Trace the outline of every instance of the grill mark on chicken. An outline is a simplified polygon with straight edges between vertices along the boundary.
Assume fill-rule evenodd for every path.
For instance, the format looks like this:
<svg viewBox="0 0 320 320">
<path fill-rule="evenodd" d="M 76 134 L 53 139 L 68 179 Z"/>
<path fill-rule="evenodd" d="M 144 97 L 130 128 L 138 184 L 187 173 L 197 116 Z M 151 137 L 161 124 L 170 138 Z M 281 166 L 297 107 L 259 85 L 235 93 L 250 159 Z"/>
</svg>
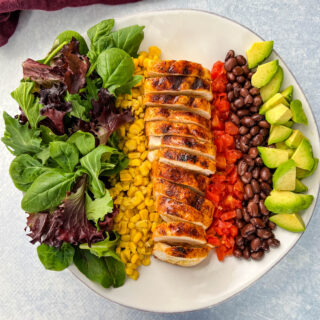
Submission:
<svg viewBox="0 0 320 320">
<path fill-rule="evenodd" d="M 196 90 L 201 89 L 209 91 L 211 90 L 209 81 L 203 80 L 200 78 L 193 77 L 175 76 L 165 76 L 167 77 L 151 78 L 147 79 L 146 82 L 147 80 L 148 87 L 152 88 L 157 91 L 168 90 L 180 91 L 189 88 L 193 90 Z"/>
</svg>

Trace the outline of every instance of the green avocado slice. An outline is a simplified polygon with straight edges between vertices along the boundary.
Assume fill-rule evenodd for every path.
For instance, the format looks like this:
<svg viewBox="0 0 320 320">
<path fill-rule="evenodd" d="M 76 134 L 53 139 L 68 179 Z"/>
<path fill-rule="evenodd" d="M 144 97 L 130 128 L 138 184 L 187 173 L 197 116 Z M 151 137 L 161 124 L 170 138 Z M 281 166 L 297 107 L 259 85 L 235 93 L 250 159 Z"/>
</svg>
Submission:
<svg viewBox="0 0 320 320">
<path fill-rule="evenodd" d="M 260 91 L 261 99 L 262 97 L 263 102 L 265 102 L 277 93 L 279 92 L 283 79 L 283 70 L 280 65 L 276 73 L 269 83 L 261 88 Z"/>
<path fill-rule="evenodd" d="M 305 231 L 305 224 L 303 220 L 299 214 L 295 213 L 289 213 L 287 214 L 280 214 L 274 215 L 269 218 L 269 220 L 273 222 L 280 227 L 288 231 L 293 232 L 301 232 Z"/>
<path fill-rule="evenodd" d="M 246 52 L 248 64 L 249 69 L 254 68 L 258 65 L 258 64 L 262 62 L 271 54 L 273 47 L 273 41 L 266 41 L 262 42 L 254 42 L 250 49 L 249 48 Z"/>
<path fill-rule="evenodd" d="M 253 75 L 251 79 L 251 85 L 257 88 L 261 88 L 269 83 L 276 73 L 277 72 L 279 63 L 277 59 L 272 61 L 258 66 L 257 70 Z"/>
</svg>

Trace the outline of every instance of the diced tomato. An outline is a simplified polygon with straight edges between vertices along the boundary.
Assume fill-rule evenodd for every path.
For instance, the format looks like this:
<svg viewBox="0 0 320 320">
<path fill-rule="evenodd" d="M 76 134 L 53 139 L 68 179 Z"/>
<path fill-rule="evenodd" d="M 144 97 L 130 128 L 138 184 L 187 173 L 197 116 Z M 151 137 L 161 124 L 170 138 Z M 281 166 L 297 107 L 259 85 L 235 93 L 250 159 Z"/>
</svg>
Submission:
<svg viewBox="0 0 320 320">
<path fill-rule="evenodd" d="M 232 122 L 231 121 L 227 121 L 226 123 L 225 121 L 225 132 L 230 135 L 237 135 L 239 131 L 237 126 Z"/>
<path fill-rule="evenodd" d="M 211 236 L 207 237 L 208 244 L 209 243 L 214 246 L 218 246 L 221 245 L 221 242 L 218 237 L 214 236 Z"/>
<path fill-rule="evenodd" d="M 216 253 L 219 261 L 224 261 L 225 255 L 226 257 L 227 248 L 223 245 L 220 246 L 216 248 Z"/>
<path fill-rule="evenodd" d="M 214 80 L 219 76 L 225 73 L 226 72 L 224 68 L 224 63 L 220 61 L 217 61 L 213 66 L 211 72 L 211 79 Z"/>
<path fill-rule="evenodd" d="M 212 82 L 212 90 L 214 90 L 216 92 L 224 92 L 226 90 L 226 86 L 228 82 L 228 81 L 224 75 L 223 73 L 222 75 L 218 75 Z"/>
<path fill-rule="evenodd" d="M 207 191 L 206 193 L 206 197 L 216 206 L 218 206 L 218 205 L 220 201 L 220 196 L 216 193 Z"/>
<path fill-rule="evenodd" d="M 225 199 L 223 203 L 223 205 L 224 205 L 226 209 L 232 209 L 241 208 L 241 202 L 242 201 L 238 200 L 231 195 L 229 194 Z"/>
<path fill-rule="evenodd" d="M 241 151 L 233 149 L 227 149 L 224 154 L 226 159 L 228 163 L 228 164 L 232 164 L 236 163 L 238 159 L 241 159 L 242 155 Z"/>
<path fill-rule="evenodd" d="M 234 210 L 232 211 L 228 211 L 222 214 L 220 218 L 224 221 L 232 219 L 236 217 L 236 211 Z"/>
<path fill-rule="evenodd" d="M 223 155 L 219 154 L 216 157 L 216 165 L 217 169 L 222 170 L 224 170 L 226 167 L 226 159 Z"/>
<path fill-rule="evenodd" d="M 215 129 L 224 130 L 224 123 L 222 121 L 221 122 L 217 113 L 213 113 L 212 118 L 212 128 Z"/>
<path fill-rule="evenodd" d="M 224 93 L 221 93 L 215 101 L 215 106 L 219 112 L 228 112 L 230 109 L 230 104 L 226 97 L 225 98 Z"/>
</svg>

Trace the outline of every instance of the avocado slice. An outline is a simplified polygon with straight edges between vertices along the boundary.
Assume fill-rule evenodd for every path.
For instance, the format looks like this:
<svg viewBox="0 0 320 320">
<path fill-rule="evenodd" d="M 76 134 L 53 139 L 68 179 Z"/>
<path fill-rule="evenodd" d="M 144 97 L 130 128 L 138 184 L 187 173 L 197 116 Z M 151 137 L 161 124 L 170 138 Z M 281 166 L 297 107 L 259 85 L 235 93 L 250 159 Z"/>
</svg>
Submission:
<svg viewBox="0 0 320 320">
<path fill-rule="evenodd" d="M 286 100 L 290 103 L 292 101 L 293 95 L 293 87 L 291 84 L 290 86 L 286 88 L 286 89 L 281 92 L 281 93 Z"/>
<path fill-rule="evenodd" d="M 297 193 L 308 191 L 308 187 L 301 182 L 300 180 L 296 179 L 296 182 L 294 192 L 298 192 Z"/>
<path fill-rule="evenodd" d="M 291 135 L 285 142 L 286 145 L 290 148 L 297 148 L 301 142 L 305 137 L 304 136 L 301 132 L 300 130 L 293 130 L 292 134 Z"/>
<path fill-rule="evenodd" d="M 291 135 L 292 131 L 292 129 L 285 126 L 279 125 L 272 125 L 272 129 L 271 127 L 269 138 L 268 141 L 268 145 L 270 145 L 276 143 L 281 142 L 285 140 Z"/>
<path fill-rule="evenodd" d="M 279 104 L 270 110 L 266 112 L 265 117 L 268 122 L 268 123 L 273 124 L 278 124 L 278 125 L 286 123 L 287 121 L 291 119 L 292 115 L 292 114 L 289 108 L 282 104 Z"/>
<path fill-rule="evenodd" d="M 283 96 L 279 93 L 277 93 L 261 106 L 259 113 L 260 114 L 264 115 L 266 112 L 279 104 L 282 104 L 286 106 L 289 106 L 289 104 Z"/>
<path fill-rule="evenodd" d="M 273 190 L 270 194 L 265 200 L 265 205 L 268 210 L 275 213 L 292 213 L 300 211 L 306 209 L 310 206 L 312 202 L 314 197 L 311 195 L 298 194 L 290 191 L 279 191 Z"/>
<path fill-rule="evenodd" d="M 269 83 L 276 73 L 278 69 L 279 64 L 278 60 L 274 60 L 272 61 L 258 66 L 257 70 L 253 75 L 251 79 L 251 85 L 257 88 L 261 88 Z"/>
<path fill-rule="evenodd" d="M 301 168 L 302 169 L 310 171 L 313 168 L 314 162 L 312 147 L 310 143 L 307 139 L 303 139 L 296 150 L 295 151 L 291 158 L 295 161 L 297 167 Z"/>
<path fill-rule="evenodd" d="M 261 88 L 260 91 L 261 99 L 262 97 L 263 102 L 265 102 L 277 93 L 279 92 L 283 79 L 283 70 L 280 65 L 276 73 L 269 83 Z"/>
<path fill-rule="evenodd" d="M 279 142 L 275 144 L 277 149 L 279 149 L 286 150 L 288 153 L 289 159 L 292 156 L 295 150 L 288 147 L 285 143 L 286 142 Z"/>
<path fill-rule="evenodd" d="M 258 147 L 258 150 L 261 157 L 265 165 L 269 168 L 276 168 L 281 164 L 287 161 L 289 158 L 288 152 L 285 150 L 278 149 L 274 148 L 262 147 Z"/>
<path fill-rule="evenodd" d="M 249 69 L 254 68 L 258 65 L 258 64 L 262 62 L 271 54 L 273 47 L 273 41 L 266 41 L 262 42 L 254 42 L 250 49 L 249 48 L 246 52 L 248 64 Z"/>
<path fill-rule="evenodd" d="M 287 127 L 292 128 L 292 127 L 294 123 L 294 122 L 290 120 L 285 123 L 283 125 Z"/>
<path fill-rule="evenodd" d="M 300 100 L 293 100 L 290 104 L 290 109 L 292 113 L 292 118 L 294 122 L 299 123 L 306 125 L 308 125 L 308 120 L 303 109 L 302 104 Z"/>
<path fill-rule="evenodd" d="M 280 190 L 288 191 L 292 191 L 295 189 L 296 183 L 296 166 L 295 162 L 291 159 L 289 159 L 289 160 L 281 164 L 276 170 L 273 175 L 273 186 L 275 190 L 282 191 Z"/>
<path fill-rule="evenodd" d="M 310 171 L 299 168 L 297 168 L 297 170 L 296 174 L 298 179 L 303 179 L 307 177 L 312 175 L 316 170 L 319 162 L 319 160 L 318 158 L 314 158 L 314 163 L 313 167 Z"/>
<path fill-rule="evenodd" d="M 305 231 L 305 224 L 303 220 L 299 214 L 295 213 L 289 213 L 287 214 L 280 214 L 274 215 L 269 218 L 269 220 L 273 222 L 280 227 L 286 230 L 293 232 L 301 232 Z"/>
</svg>

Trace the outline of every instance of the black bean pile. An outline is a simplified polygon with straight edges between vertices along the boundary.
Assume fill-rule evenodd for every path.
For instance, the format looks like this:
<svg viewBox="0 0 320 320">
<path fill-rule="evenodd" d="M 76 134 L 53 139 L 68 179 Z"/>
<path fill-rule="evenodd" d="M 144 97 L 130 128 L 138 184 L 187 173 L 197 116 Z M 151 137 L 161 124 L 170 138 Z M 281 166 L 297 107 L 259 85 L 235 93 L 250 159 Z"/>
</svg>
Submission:
<svg viewBox="0 0 320 320">
<path fill-rule="evenodd" d="M 272 173 L 269 168 L 265 167 L 261 158 L 258 153 L 257 146 L 267 146 L 270 124 L 266 121 L 264 116 L 259 114 L 259 108 L 262 104 L 262 100 L 258 88 L 252 87 L 250 79 L 254 73 L 248 67 L 247 62 L 244 56 L 240 55 L 235 56 L 234 50 L 230 50 L 226 56 L 224 65 L 227 72 L 227 96 L 231 106 L 230 120 L 239 127 L 239 134 L 235 140 L 236 148 L 243 153 L 243 157 L 239 160 L 237 165 L 238 173 L 244 185 L 244 199 L 242 203 L 242 209 L 237 209 L 236 224 L 239 230 L 239 233 L 235 240 L 235 245 L 234 256 L 238 258 L 243 257 L 247 259 L 251 258 L 255 260 L 260 260 L 271 247 L 279 247 L 280 241 L 275 238 L 273 231 L 276 226 L 273 222 L 269 221 L 270 213 L 264 205 L 264 199 L 268 196 L 272 189 Z"/>
</svg>

